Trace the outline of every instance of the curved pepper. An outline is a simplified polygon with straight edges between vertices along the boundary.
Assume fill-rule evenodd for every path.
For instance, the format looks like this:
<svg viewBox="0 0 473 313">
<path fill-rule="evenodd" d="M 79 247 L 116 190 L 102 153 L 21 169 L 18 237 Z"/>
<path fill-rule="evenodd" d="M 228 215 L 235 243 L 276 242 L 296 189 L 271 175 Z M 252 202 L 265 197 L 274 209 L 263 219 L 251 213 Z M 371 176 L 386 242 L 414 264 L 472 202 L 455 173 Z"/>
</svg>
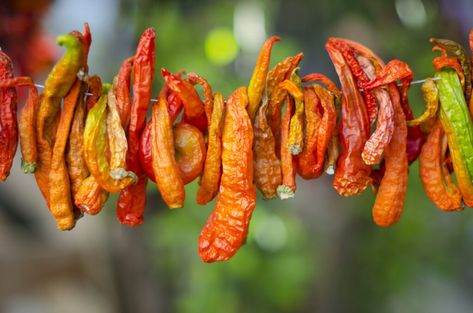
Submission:
<svg viewBox="0 0 473 313">
<path fill-rule="evenodd" d="M 199 237 L 198 248 L 199 254 L 204 262 L 224 261 L 232 257 L 246 240 L 249 224 L 256 202 L 256 190 L 253 184 L 253 163 L 252 148 L 253 138 L 251 121 L 245 108 L 248 100 L 246 88 L 242 87 L 236 90 L 227 101 L 223 134 L 222 166 L 223 170 L 220 186 L 220 192 L 217 198 L 215 208 L 209 217 Z"/>
<path fill-rule="evenodd" d="M 203 172 L 199 181 L 199 187 L 196 199 L 198 204 L 203 205 L 207 203 L 213 199 L 217 193 L 222 169 L 221 170 L 222 147 L 222 129 L 223 119 L 224 101 L 221 93 L 215 93 L 208 134 L 208 142 L 206 158 Z"/>
<path fill-rule="evenodd" d="M 440 106 L 440 119 L 444 130 L 447 135 L 449 148 L 457 181 L 464 200 L 467 206 L 473 206 L 473 184 L 472 180 L 473 174 L 473 125 L 467 108 L 458 76 L 455 71 L 449 70 L 445 70 L 436 73 L 435 77 L 440 78 L 436 83 L 439 92 Z"/>
<path fill-rule="evenodd" d="M 205 162 L 206 150 L 205 140 L 203 135 L 197 127 L 187 123 L 181 122 L 174 127 L 173 131 L 175 158 L 184 184 L 187 184 L 191 182 L 201 174 Z"/>
<path fill-rule="evenodd" d="M 254 71 L 247 89 L 248 95 L 248 106 L 247 110 L 251 120 L 253 121 L 260 105 L 266 85 L 267 76 L 270 63 L 271 54 L 271 50 L 274 43 L 281 39 L 277 36 L 272 36 L 264 42 L 263 46 L 257 59 Z"/>
<path fill-rule="evenodd" d="M 460 191 L 454 183 L 443 160 L 447 149 L 447 138 L 438 119 L 433 128 L 429 134 L 419 157 L 419 175 L 425 191 L 430 200 L 440 209 L 446 211 L 451 211 L 462 210 L 462 197 Z"/>
<path fill-rule="evenodd" d="M 426 107 L 424 112 L 419 117 L 406 122 L 408 126 L 415 126 L 423 124 L 428 122 L 435 118 L 437 113 L 439 104 L 438 91 L 434 81 L 430 78 L 427 78 L 423 84 L 421 88 L 423 95 L 424 102 Z"/>
</svg>

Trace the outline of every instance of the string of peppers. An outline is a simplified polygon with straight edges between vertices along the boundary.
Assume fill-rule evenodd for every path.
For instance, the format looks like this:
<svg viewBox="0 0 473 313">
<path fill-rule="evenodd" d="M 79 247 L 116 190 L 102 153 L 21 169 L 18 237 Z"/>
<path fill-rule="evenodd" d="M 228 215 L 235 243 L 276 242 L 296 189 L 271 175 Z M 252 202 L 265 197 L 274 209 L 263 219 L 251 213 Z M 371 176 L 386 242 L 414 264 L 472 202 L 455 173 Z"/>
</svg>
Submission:
<svg viewBox="0 0 473 313">
<path fill-rule="evenodd" d="M 421 180 L 427 195 L 438 208 L 447 211 L 462 210 L 464 205 L 473 207 L 473 134 L 472 59 L 461 45 L 451 40 L 432 38 L 433 50 L 442 53 L 433 60 L 435 78 L 427 78 L 421 87 L 427 109 L 415 119 L 408 103 L 407 93 L 414 74 L 406 63 L 395 59 L 386 64 L 367 47 L 348 39 L 329 38 L 325 46 L 340 80 L 341 90 L 323 74 L 298 75 L 303 53 L 288 57 L 269 69 L 272 46 L 280 39 L 276 35 L 266 40 L 260 53 L 249 85 L 237 89 L 226 99 L 201 76 L 192 73 L 160 71 L 165 82 L 156 100 L 151 99 L 155 67 L 155 32 L 151 27 L 143 32 L 135 55 L 124 60 L 112 84 L 102 84 L 100 77 L 89 74 L 87 59 L 92 40 L 89 27 L 87 23 L 83 33 L 76 30 L 57 38 L 57 43 L 67 50 L 49 74 L 40 96 L 31 77 L 13 77 L 12 60 L 0 50 L 0 180 L 5 181 L 9 175 L 19 138 L 24 172 L 34 174 L 39 188 L 60 230 L 71 230 L 82 214 L 99 214 L 111 192 L 120 192 L 116 207 L 117 218 L 123 224 L 134 226 L 143 223 L 148 178 L 155 182 L 165 203 L 171 208 L 182 208 L 185 197 L 185 185 L 200 177 L 196 200 L 201 206 L 216 198 L 215 208 L 205 224 L 198 241 L 199 254 L 204 262 L 228 260 L 237 252 L 246 239 L 250 219 L 256 203 L 256 187 L 266 199 L 295 197 L 297 172 L 303 179 L 316 179 L 324 173 L 334 174 L 333 187 L 342 196 L 358 195 L 371 185 L 377 195 L 372 211 L 374 222 L 382 228 L 396 224 L 403 210 L 409 165 L 419 158 Z M 29 93 L 17 125 L 17 87 L 27 87 Z M 473 52 L 473 29 L 470 33 L 470 48 Z M 145 121 L 151 102 L 151 119 Z M 202 90 L 202 99 L 196 89 L 198 84 Z"/>
</svg>

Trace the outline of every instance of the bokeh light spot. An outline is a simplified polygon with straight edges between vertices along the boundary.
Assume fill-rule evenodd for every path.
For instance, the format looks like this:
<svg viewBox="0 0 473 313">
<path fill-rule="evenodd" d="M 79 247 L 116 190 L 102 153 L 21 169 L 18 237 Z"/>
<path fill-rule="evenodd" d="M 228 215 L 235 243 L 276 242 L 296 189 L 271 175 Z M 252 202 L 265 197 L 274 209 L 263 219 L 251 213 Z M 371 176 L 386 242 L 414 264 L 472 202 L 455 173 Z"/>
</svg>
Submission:
<svg viewBox="0 0 473 313">
<path fill-rule="evenodd" d="M 231 63 L 237 56 L 239 48 L 232 31 L 226 28 L 215 28 L 209 32 L 205 41 L 205 52 L 208 59 L 213 63 L 219 65 L 225 65 Z"/>
</svg>

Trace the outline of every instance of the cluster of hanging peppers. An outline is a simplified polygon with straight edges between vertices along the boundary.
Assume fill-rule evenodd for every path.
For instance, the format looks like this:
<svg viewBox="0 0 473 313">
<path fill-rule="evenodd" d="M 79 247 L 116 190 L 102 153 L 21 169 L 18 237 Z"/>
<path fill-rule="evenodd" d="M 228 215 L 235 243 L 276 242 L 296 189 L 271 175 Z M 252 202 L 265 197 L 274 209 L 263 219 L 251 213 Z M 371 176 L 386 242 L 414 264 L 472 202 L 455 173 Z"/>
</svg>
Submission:
<svg viewBox="0 0 473 313">
<path fill-rule="evenodd" d="M 172 73 L 163 68 L 161 74 L 164 83 L 155 100 L 151 97 L 155 68 L 155 32 L 151 27 L 143 32 L 135 55 L 125 59 L 111 84 L 103 83 L 98 76 L 89 75 L 87 59 L 92 40 L 88 24 L 82 32 L 76 31 L 57 37 L 57 43 L 67 49 L 47 78 L 41 96 L 30 77 L 13 77 L 13 66 L 9 57 L 0 50 L 0 180 L 4 181 L 9 175 L 19 138 L 22 156 L 22 168 L 25 173 L 34 173 L 39 188 L 60 230 L 70 230 L 83 214 L 98 214 L 112 193 L 119 192 L 116 208 L 117 219 L 123 224 L 134 226 L 143 223 L 148 179 L 155 182 L 164 201 L 170 209 L 183 207 L 186 194 L 185 185 L 198 178 L 197 203 L 203 206 L 216 198 L 215 207 L 204 226 L 198 241 L 199 254 L 205 263 L 230 259 L 246 240 L 249 224 L 256 202 L 256 189 L 260 190 L 265 199 L 295 197 L 297 173 L 304 179 L 316 179 L 324 173 L 334 175 L 333 188 L 342 196 L 358 195 L 371 185 L 376 194 L 373 210 L 373 221 L 382 228 L 395 224 L 403 211 L 409 165 L 419 157 L 421 181 L 429 198 L 440 209 L 450 211 L 473 205 L 473 110 L 471 58 L 458 43 L 444 39 L 430 39 L 434 50 L 442 53 L 432 62 L 438 73 L 425 81 L 422 88 L 426 105 L 426 111 L 415 120 L 408 102 L 407 93 L 413 78 L 413 72 L 406 63 L 395 59 L 386 64 L 367 47 L 347 39 L 329 38 L 325 46 L 340 80 L 341 90 L 328 77 L 317 73 L 301 76 L 299 64 L 304 53 L 288 57 L 270 68 L 272 46 L 281 39 L 274 35 L 264 43 L 248 86 L 238 88 L 226 99 L 212 88 L 205 78 L 194 73 Z M 17 123 L 17 87 L 28 87 L 29 93 Z M 469 37 L 473 49 L 473 31 Z M 457 185 L 451 175 L 453 171 L 456 177 Z"/>
</svg>

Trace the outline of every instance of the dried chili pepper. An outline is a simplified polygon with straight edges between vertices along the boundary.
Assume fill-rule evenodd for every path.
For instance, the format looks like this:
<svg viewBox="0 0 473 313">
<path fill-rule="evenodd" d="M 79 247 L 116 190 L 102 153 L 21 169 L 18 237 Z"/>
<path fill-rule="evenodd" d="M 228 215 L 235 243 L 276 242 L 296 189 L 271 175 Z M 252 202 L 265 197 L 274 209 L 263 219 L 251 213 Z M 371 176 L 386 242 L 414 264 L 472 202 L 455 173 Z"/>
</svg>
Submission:
<svg viewBox="0 0 473 313">
<path fill-rule="evenodd" d="M 282 181 L 281 185 L 277 187 L 277 192 L 278 196 L 281 200 L 285 200 L 294 197 L 296 189 L 296 185 L 295 178 L 296 169 L 295 162 L 291 153 L 288 147 L 289 134 L 291 118 L 293 114 L 294 110 L 294 101 L 291 97 L 287 96 L 286 98 L 287 104 L 285 113 L 281 122 L 281 132 L 280 155 L 281 167 Z"/>
<path fill-rule="evenodd" d="M 203 172 L 199 184 L 199 188 L 197 192 L 196 200 L 199 205 L 204 205 L 212 200 L 218 192 L 218 187 L 220 182 L 221 170 L 222 148 L 222 128 L 224 103 L 222 95 L 219 93 L 215 93 L 214 99 L 208 134 L 207 152 Z"/>
<path fill-rule="evenodd" d="M 131 102 L 130 91 L 130 81 L 134 60 L 134 56 L 128 58 L 124 60 L 121 66 L 120 70 L 118 74 L 114 79 L 113 84 L 113 90 L 116 96 L 116 101 L 117 109 L 119 113 L 122 126 L 125 130 L 127 129 L 130 121 Z"/>
<path fill-rule="evenodd" d="M 268 73 L 267 78 L 266 95 L 269 99 L 268 110 L 268 122 L 271 128 L 273 135 L 275 138 L 277 156 L 279 157 L 281 133 L 281 123 L 282 107 L 286 96 L 286 92 L 284 89 L 278 88 L 278 85 L 285 80 L 290 78 L 292 72 L 300 62 L 303 57 L 303 52 L 296 55 L 285 59 L 274 66 Z"/>
<path fill-rule="evenodd" d="M 227 101 L 223 134 L 222 166 L 223 170 L 220 186 L 220 190 L 214 210 L 209 217 L 199 237 L 198 247 L 200 256 L 204 262 L 224 261 L 232 257 L 239 249 L 247 237 L 249 223 L 256 203 L 256 190 L 253 184 L 253 165 L 252 146 L 253 138 L 251 122 L 246 110 L 248 100 L 246 88 L 242 87 L 236 90 Z"/>
<path fill-rule="evenodd" d="M 268 106 L 268 100 L 266 99 L 260 107 L 256 115 L 253 128 L 254 143 L 253 144 L 253 157 L 254 177 L 257 188 L 261 191 L 265 199 L 270 199 L 276 196 L 277 192 L 277 188 L 281 183 L 282 178 L 281 173 L 281 165 L 276 153 L 275 140 L 266 118 L 266 113 Z"/>
<path fill-rule="evenodd" d="M 431 44 L 432 44 L 453 53 L 457 57 L 460 62 L 461 67 L 463 71 L 463 73 L 465 80 L 465 98 L 469 100 L 471 96 L 472 86 L 472 75 L 471 73 L 472 69 L 471 60 L 464 48 L 458 43 L 454 41 L 448 39 L 430 38 L 429 40 Z"/>
<path fill-rule="evenodd" d="M 0 88 L 24 87 L 28 87 L 29 90 L 27 99 L 21 114 L 18 126 L 18 131 L 20 139 L 20 144 L 22 155 L 22 162 L 21 166 L 23 171 L 26 173 L 32 173 L 36 170 L 37 154 L 35 124 L 36 113 L 39 102 L 39 95 L 34 83 L 30 77 L 16 77 L 14 78 L 0 79 Z"/>
<path fill-rule="evenodd" d="M 340 195 L 347 196 L 355 195 L 360 193 L 367 187 L 371 180 L 370 177 L 371 168 L 363 162 L 361 155 L 364 145 L 369 135 L 369 122 L 364 102 L 349 68 L 341 53 L 331 44 L 327 43 L 325 47 L 334 65 L 342 86 L 342 101 L 341 118 L 339 128 L 339 137 L 342 150 L 340 157 L 338 159 L 333 185 L 336 190 Z"/>
<path fill-rule="evenodd" d="M 149 120 L 144 129 L 141 136 L 140 141 L 140 147 L 139 154 L 140 166 L 145 174 L 150 179 L 154 182 L 156 182 L 152 165 L 152 142 L 151 138 L 152 124 L 151 120 Z"/>
<path fill-rule="evenodd" d="M 329 78 L 322 74 L 313 73 L 311 74 L 305 75 L 302 79 L 303 82 L 316 82 L 321 83 L 333 94 L 334 98 L 334 103 L 336 116 L 340 116 L 340 108 L 342 100 L 340 91 L 336 85 Z M 335 172 L 336 163 L 338 159 L 339 155 L 338 129 L 335 127 L 332 132 L 332 136 L 329 142 L 327 149 L 326 173 L 332 176 Z M 306 112 L 307 115 L 307 109 Z"/>
<path fill-rule="evenodd" d="M 376 88 L 372 91 L 379 104 L 379 108 L 375 131 L 372 134 L 366 142 L 362 153 L 362 157 L 365 163 L 369 165 L 378 164 L 381 160 L 385 148 L 391 140 L 394 129 L 394 116 L 393 105 L 387 91 L 380 88 Z M 359 55 L 358 60 L 360 65 L 362 66 L 363 70 L 370 79 L 374 79 L 376 75 L 374 66 L 369 59 Z"/>
<path fill-rule="evenodd" d="M 65 150 L 72 122 L 76 104 L 81 94 L 81 81 L 77 79 L 64 99 L 64 105 L 57 128 L 57 132 L 52 152 L 48 181 L 49 195 L 49 209 L 56 220 L 57 226 L 59 230 L 71 230 L 75 225 L 75 217 L 71 198 L 70 181 L 65 158 Z"/>
<path fill-rule="evenodd" d="M 35 178 L 40 189 L 47 203 L 49 203 L 49 175 L 53 145 L 55 140 L 56 132 L 61 100 L 67 93 L 76 79 L 77 74 L 83 65 L 84 55 L 84 47 L 78 39 L 72 35 L 66 34 L 58 37 L 57 40 L 58 45 L 66 47 L 66 51 L 62 58 L 57 62 L 46 80 L 44 89 L 42 93 L 37 115 L 36 131 L 37 135 L 38 158 L 37 167 L 35 174 Z"/>
<path fill-rule="evenodd" d="M 204 94 L 205 104 L 204 102 L 204 107 L 206 115 L 207 120 L 210 126 L 211 115 L 212 115 L 213 98 L 213 94 L 212 89 L 210 85 L 206 79 L 201 76 L 200 76 L 195 73 L 188 73 L 187 78 L 193 85 L 198 84 L 202 86 Z M 169 100 L 168 102 L 168 112 L 169 110 Z"/>
<path fill-rule="evenodd" d="M 390 141 L 385 150 L 384 155 L 385 166 L 386 170 L 380 184 L 375 202 L 372 211 L 374 221 L 378 226 L 385 227 L 391 226 L 397 222 L 402 214 L 407 185 L 408 169 L 408 159 L 406 154 L 401 152 L 406 151 L 407 137 L 407 128 L 404 114 L 400 102 L 396 99 L 392 99 L 394 111 L 394 124 L 395 130 Z M 396 88 L 396 86 L 391 84 L 388 88 Z"/>
<path fill-rule="evenodd" d="M 313 87 L 306 87 L 304 90 L 304 108 L 305 112 L 304 119 L 305 124 L 304 141 L 304 145 L 302 150 L 297 159 L 298 164 L 297 169 L 299 175 L 306 179 L 310 179 L 315 178 L 321 175 L 324 167 L 320 168 L 317 159 L 317 141 L 318 131 L 322 117 L 319 112 L 320 100 Z"/>
<path fill-rule="evenodd" d="M 419 157 L 419 175 L 425 191 L 430 200 L 441 210 L 450 211 L 463 210 L 460 191 L 454 183 L 449 173 L 446 165 L 443 161 L 447 148 L 447 138 L 438 119 L 433 128 L 429 134 Z"/>
<path fill-rule="evenodd" d="M 301 152 L 303 148 L 304 118 L 304 96 L 302 90 L 302 82 L 298 74 L 299 68 L 296 68 L 291 74 L 290 80 L 297 86 L 298 92 L 294 93 L 290 90 L 287 91 L 294 97 L 295 101 L 295 110 L 294 114 L 291 119 L 290 126 L 290 132 L 289 134 L 288 145 L 292 155 L 297 155 Z"/>
<path fill-rule="evenodd" d="M 330 142 L 332 138 L 332 134 L 336 126 L 337 119 L 336 114 L 334 103 L 334 98 L 333 94 L 326 89 L 317 84 L 313 86 L 317 97 L 319 98 L 323 113 L 319 126 L 317 130 L 317 136 L 316 163 L 315 167 L 322 171 L 324 168 L 325 155 Z"/>
<path fill-rule="evenodd" d="M 146 204 L 146 191 L 147 179 L 139 163 L 139 143 L 141 135 L 146 123 L 146 116 L 151 98 L 155 64 L 155 31 L 151 28 L 147 28 L 143 33 L 140 39 L 134 59 L 133 70 L 133 100 L 131 108 L 128 132 L 127 170 L 135 173 L 138 177 L 138 183 L 129 186 L 121 191 L 117 202 L 116 213 L 119 222 L 130 226 L 140 225 L 143 221 L 143 215 Z"/>
<path fill-rule="evenodd" d="M 83 139 L 84 158 L 90 171 L 102 188 L 110 192 L 117 192 L 132 184 L 136 183 L 137 178 L 135 173 L 122 169 L 119 171 L 124 173 L 118 179 L 113 178 L 110 171 L 110 165 L 106 155 L 107 105 L 107 92 L 111 85 L 104 84 L 105 94 L 101 96 L 98 102 L 88 113 L 85 125 Z M 119 144 L 117 142 L 112 144 Z"/>
<path fill-rule="evenodd" d="M 75 195 L 74 199 L 74 203 L 78 208 L 85 213 L 92 215 L 98 214 L 101 211 L 109 197 L 109 192 L 105 191 L 99 184 L 93 175 L 90 175 L 82 181 Z"/>
<path fill-rule="evenodd" d="M 456 57 L 451 57 L 447 56 L 447 54 L 446 50 L 440 47 L 436 46 L 432 47 L 432 51 L 440 51 L 442 55 L 433 59 L 432 64 L 434 67 L 436 71 L 440 71 L 445 68 L 449 67 L 455 70 L 459 76 L 461 83 L 462 87 L 465 88 L 465 77 L 463 73 L 463 70 L 460 64 L 460 63 Z"/>
<path fill-rule="evenodd" d="M 426 123 L 435 118 L 438 110 L 439 102 L 438 95 L 438 91 L 436 86 L 434 82 L 431 78 L 427 78 L 423 84 L 421 88 L 423 95 L 423 97 L 426 108 L 422 115 L 415 119 L 406 122 L 408 126 L 416 126 L 421 124 Z"/>
<path fill-rule="evenodd" d="M 473 125 L 463 95 L 463 91 L 458 76 L 455 71 L 449 70 L 444 70 L 436 73 L 435 77 L 440 78 L 436 83 L 439 92 L 440 106 L 440 119 L 444 130 L 447 135 L 449 149 L 457 181 L 464 200 L 467 206 L 473 206 L 473 185 L 471 177 L 473 177 Z"/>
<path fill-rule="evenodd" d="M 355 54 L 355 50 L 343 39 L 339 38 L 329 38 L 328 42 L 336 48 L 343 56 L 347 64 L 350 68 L 358 87 L 361 91 L 366 106 L 369 122 L 372 126 L 376 120 L 376 116 L 378 115 L 378 106 L 374 95 L 371 90 L 364 89 L 363 86 L 370 81 L 369 77 L 365 72 L 357 59 Z"/>
<path fill-rule="evenodd" d="M 160 97 L 157 105 L 153 105 L 151 138 L 152 140 L 152 165 L 157 185 L 163 199 L 170 209 L 183 207 L 185 196 L 184 183 L 181 177 L 179 168 L 175 159 L 173 133 L 171 121 L 167 110 L 166 101 L 163 97 Z"/>
<path fill-rule="evenodd" d="M 184 106 L 184 110 L 183 121 L 191 124 L 197 127 L 204 132 L 207 128 L 207 121 L 204 104 L 202 102 L 198 94 L 193 85 L 189 82 L 178 77 L 178 76 L 171 73 L 162 68 L 161 71 L 163 77 L 170 88 L 179 96 L 182 101 Z"/>
<path fill-rule="evenodd" d="M 18 127 L 16 118 L 17 110 L 17 93 L 15 87 L 8 87 L 4 88 L 0 88 L 0 181 L 5 181 L 9 175 L 13 163 L 13 159 L 16 152 L 18 141 Z M 10 57 L 0 50 L 0 80 L 13 78 L 13 67 Z"/>
<path fill-rule="evenodd" d="M 271 53 L 272 47 L 274 43 L 281 39 L 277 36 L 272 36 L 264 42 L 263 46 L 258 57 L 247 91 L 248 91 L 248 112 L 251 120 L 254 120 L 256 114 L 261 102 L 266 84 L 267 76 L 270 63 Z"/>
</svg>

